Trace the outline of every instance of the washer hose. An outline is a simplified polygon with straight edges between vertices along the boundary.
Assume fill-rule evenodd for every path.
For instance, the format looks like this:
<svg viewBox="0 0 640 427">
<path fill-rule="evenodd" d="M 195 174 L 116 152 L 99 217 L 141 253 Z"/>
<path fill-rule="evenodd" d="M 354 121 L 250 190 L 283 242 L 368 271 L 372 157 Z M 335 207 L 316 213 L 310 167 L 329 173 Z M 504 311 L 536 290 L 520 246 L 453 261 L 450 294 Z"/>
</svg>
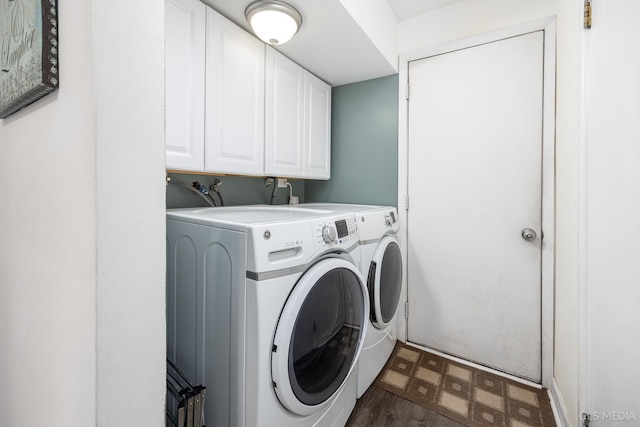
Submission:
<svg viewBox="0 0 640 427">
<path fill-rule="evenodd" d="M 271 194 L 271 203 L 269 204 L 273 205 L 275 204 L 275 200 L 278 187 L 277 182 L 278 182 L 277 178 L 274 177 L 273 180 L 274 181 L 273 184 L 274 187 Z"/>
<path fill-rule="evenodd" d="M 192 186 L 189 186 L 185 184 L 178 181 L 174 181 L 170 178 L 172 177 L 167 176 L 166 181 L 167 179 L 167 183 L 171 183 L 174 184 L 179 185 L 193 192 L 204 199 L 211 207 L 215 207 L 218 205 L 217 204 L 213 198 L 208 194 L 203 193 L 201 192 L 197 189 Z"/>
</svg>

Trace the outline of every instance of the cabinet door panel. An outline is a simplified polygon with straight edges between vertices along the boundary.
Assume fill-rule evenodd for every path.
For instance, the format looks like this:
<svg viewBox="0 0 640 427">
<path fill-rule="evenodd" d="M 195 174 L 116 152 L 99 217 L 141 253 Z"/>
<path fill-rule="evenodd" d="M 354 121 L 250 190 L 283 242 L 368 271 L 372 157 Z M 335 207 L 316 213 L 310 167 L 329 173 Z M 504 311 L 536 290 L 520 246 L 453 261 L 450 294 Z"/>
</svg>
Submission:
<svg viewBox="0 0 640 427">
<path fill-rule="evenodd" d="M 206 171 L 254 175 L 264 175 L 264 44 L 247 33 L 211 9 L 207 9 L 206 103 L 205 148 L 205 167 Z"/>
<path fill-rule="evenodd" d="M 304 79 L 304 69 L 273 49 L 267 47 L 266 95 L 265 174 L 274 176 L 303 177 L 303 150 L 304 136 L 303 132 L 304 118 L 304 91 L 303 87 Z"/>
<path fill-rule="evenodd" d="M 176 169 L 202 171 L 204 167 L 204 147 L 205 47 L 205 24 L 206 6 L 198 0 L 165 0 L 165 68 L 166 78 L 165 101 L 165 121 L 166 165 L 168 169 Z"/>
<path fill-rule="evenodd" d="M 330 166 L 331 156 L 330 151 L 331 129 L 331 87 L 324 82 L 308 72 L 305 72 L 305 103 L 306 107 L 305 134 L 305 152 L 304 175 L 309 178 L 324 179 L 330 179 Z"/>
</svg>

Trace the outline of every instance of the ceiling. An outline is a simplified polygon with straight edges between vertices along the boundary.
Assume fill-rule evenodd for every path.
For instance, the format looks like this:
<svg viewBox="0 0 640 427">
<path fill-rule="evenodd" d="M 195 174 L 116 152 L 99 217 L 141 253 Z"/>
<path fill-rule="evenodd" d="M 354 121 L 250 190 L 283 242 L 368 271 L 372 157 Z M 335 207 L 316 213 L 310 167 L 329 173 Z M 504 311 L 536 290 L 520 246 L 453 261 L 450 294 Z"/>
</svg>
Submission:
<svg viewBox="0 0 640 427">
<path fill-rule="evenodd" d="M 464 0 L 386 0 L 393 11 L 398 21 L 402 21 L 419 15 L 433 11 L 440 8 L 446 7 Z"/>
<path fill-rule="evenodd" d="M 303 15 L 303 25 L 293 39 L 287 43 L 277 47 L 279 51 L 333 86 L 366 80 L 397 73 L 397 61 L 389 59 L 389 55 L 385 56 L 379 47 L 367 34 L 363 27 L 366 27 L 347 11 L 347 3 L 355 3 L 348 0 L 285 0 Z M 401 21 L 463 0 L 386 0 L 390 8 L 382 7 L 388 11 L 388 19 L 393 22 Z M 247 31 L 251 32 L 244 15 L 244 9 L 255 0 L 201 0 Z M 377 6 L 384 5 L 384 0 L 378 0 Z M 397 43 L 396 34 L 389 39 Z"/>
</svg>

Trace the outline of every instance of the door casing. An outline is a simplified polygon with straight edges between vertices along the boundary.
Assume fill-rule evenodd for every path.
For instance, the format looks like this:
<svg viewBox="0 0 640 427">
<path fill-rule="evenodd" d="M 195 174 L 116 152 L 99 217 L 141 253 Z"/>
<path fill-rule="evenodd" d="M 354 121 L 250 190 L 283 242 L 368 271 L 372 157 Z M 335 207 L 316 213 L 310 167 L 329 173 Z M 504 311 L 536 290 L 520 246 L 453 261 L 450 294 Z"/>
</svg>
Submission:
<svg viewBox="0 0 640 427">
<path fill-rule="evenodd" d="M 554 295 L 554 260 L 555 226 L 554 220 L 555 178 L 555 60 L 556 18 L 546 18 L 495 31 L 418 50 L 401 55 L 399 62 L 399 101 L 398 160 L 398 211 L 400 222 L 399 236 L 403 258 L 403 286 L 401 301 L 407 301 L 407 273 L 407 209 L 411 202 L 407 200 L 408 188 L 408 76 L 409 62 L 435 55 L 451 52 L 537 31 L 544 31 L 543 106 L 542 159 L 542 228 L 544 232 L 544 239 L 542 245 L 542 293 L 541 297 L 542 341 L 542 385 L 551 389 L 553 380 Z M 406 315 L 398 315 L 398 339 L 407 342 L 407 322 Z"/>
</svg>

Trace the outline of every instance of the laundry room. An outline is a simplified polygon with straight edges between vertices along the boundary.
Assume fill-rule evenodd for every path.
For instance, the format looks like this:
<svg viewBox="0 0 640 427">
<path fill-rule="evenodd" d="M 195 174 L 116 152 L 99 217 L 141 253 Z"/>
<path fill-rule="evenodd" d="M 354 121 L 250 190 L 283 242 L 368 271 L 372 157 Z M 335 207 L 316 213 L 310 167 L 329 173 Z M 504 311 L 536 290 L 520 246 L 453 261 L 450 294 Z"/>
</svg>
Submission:
<svg viewBox="0 0 640 427">
<path fill-rule="evenodd" d="M 397 230 L 404 238 L 396 243 L 398 292 L 373 289 L 366 278 L 369 261 L 360 259 L 360 269 L 368 288 L 370 316 L 375 310 L 375 298 L 386 302 L 394 324 L 370 325 L 357 364 L 357 407 L 346 398 L 351 380 L 346 376 L 344 392 L 322 399 L 350 414 L 347 425 L 380 424 L 388 412 L 420 413 L 416 418 L 398 418 L 399 424 L 430 419 L 429 423 L 442 423 L 441 415 L 466 425 L 492 418 L 495 424 L 509 423 L 507 384 L 490 390 L 463 382 L 411 380 L 427 391 L 425 401 L 406 394 L 412 386 L 396 388 L 393 347 L 375 348 L 371 330 L 387 330 L 389 342 L 401 342 L 507 374 L 547 390 L 550 384 L 553 304 L 550 271 L 553 253 L 536 235 L 524 244 L 508 231 L 526 221 L 527 233 L 542 234 L 542 223 L 550 222 L 549 183 L 553 183 L 553 143 L 555 32 L 552 3 L 541 4 L 535 11 L 521 11 L 508 18 L 519 24 L 505 28 L 487 18 L 479 28 L 460 27 L 448 35 L 442 29 L 433 34 L 448 38 L 409 48 L 396 65 L 383 48 L 395 44 L 395 23 L 379 9 L 375 25 L 369 13 L 352 6 L 346 17 L 358 23 L 373 46 L 374 56 L 359 44 L 348 21 L 329 36 L 320 32 L 330 50 L 300 50 L 300 46 L 313 45 L 314 22 L 303 32 L 301 17 L 292 12 L 300 28 L 288 42 L 267 46 L 264 69 L 265 88 L 253 84 L 255 76 L 247 72 L 244 113 L 254 107 L 254 99 L 264 90 L 264 113 L 252 111 L 234 137 L 233 112 L 238 106 L 240 69 L 226 69 L 227 56 L 242 37 L 234 33 L 238 25 L 269 41 L 250 26 L 256 3 L 244 9 L 221 0 L 204 7 L 199 1 L 167 1 L 167 47 L 179 34 L 198 34 L 197 16 L 206 15 L 201 31 L 216 49 L 202 48 L 188 38 L 166 51 L 167 83 L 167 208 L 246 206 L 211 218 L 197 209 L 168 214 L 168 359 L 196 384 L 218 382 L 206 375 L 212 370 L 177 343 L 198 353 L 206 340 L 220 340 L 213 336 L 190 336 L 199 325 L 234 323 L 226 318 L 208 320 L 197 316 L 198 296 L 211 286 L 183 267 L 198 264 L 184 258 L 181 240 L 197 242 L 197 237 L 184 229 L 190 222 L 219 228 L 224 221 L 234 221 L 251 236 L 253 224 L 235 218 L 263 208 L 252 205 L 298 205 L 331 210 L 356 204 L 403 207 L 390 213 L 404 225 Z M 204 417 L 219 425 L 255 424 L 261 418 L 277 424 L 342 424 L 345 420 L 328 409 L 301 412 L 278 393 L 282 381 L 259 370 L 236 383 L 236 388 L 256 389 L 265 375 L 274 383 L 272 390 L 263 389 L 257 398 L 237 398 L 229 411 L 208 407 Z M 518 421 L 544 420 L 542 425 L 556 425 L 550 395 L 545 391 Z M 184 96 L 194 90 L 185 68 L 201 50 L 205 52 L 205 73 L 203 94 Z M 354 63 L 376 63 L 375 67 L 330 68 L 328 64 L 342 56 L 352 57 Z M 307 6 L 304 12 L 318 21 L 345 11 Z M 380 235 L 364 236 L 368 231 L 353 207 L 363 253 L 365 241 L 379 241 Z M 235 144 L 263 132 L 264 151 Z M 188 111 L 195 112 L 203 128 L 179 127 Z M 168 416 L 179 426 L 178 396 L 169 397 Z M 270 410 L 255 411 L 266 396 L 277 396 L 281 403 Z M 486 203 L 487 198 L 523 208 L 507 217 L 502 206 Z M 330 95 L 322 83 L 308 84 L 309 69 L 330 83 Z M 531 169 L 511 169 L 522 155 L 532 156 Z M 456 275 L 449 264 L 457 258 L 467 259 L 466 268 Z M 330 115 L 314 117 L 306 108 L 326 107 L 328 98 Z M 501 245 L 479 257 L 488 238 L 485 232 Z M 474 395 L 476 389 L 505 404 L 492 405 Z M 217 104 L 200 111 L 187 102 L 209 105 L 211 94 L 218 96 Z M 387 281 L 393 283 L 391 253 L 385 257 Z M 394 407 L 405 399 L 423 405 L 423 409 Z M 249 338 L 230 357 L 241 357 L 252 344 Z M 221 245 L 230 253 L 235 250 L 216 238 L 202 246 Z M 478 231 L 471 242 L 460 222 Z M 423 141 L 449 141 L 441 151 Z M 438 7 L 429 14 L 427 29 L 442 11 Z M 276 336 L 280 323 L 258 334 Z M 226 154 L 220 147 L 226 138 L 235 142 Z M 452 64 L 442 71 L 437 61 L 451 57 Z M 241 43 L 250 59 L 253 39 Z M 429 120 L 423 129 L 423 116 L 443 125 L 439 132 Z M 231 86 L 232 99 L 224 99 L 223 85 Z M 235 320 L 250 329 L 248 314 Z M 296 253 L 300 259 L 321 259 L 322 253 L 310 256 Z M 464 391 L 456 393 L 439 388 L 446 384 Z M 305 165 L 315 163 L 323 169 L 308 172 Z M 445 361 L 432 374 L 445 375 Z M 552 241 L 554 229 L 550 226 L 543 231 Z M 262 310 L 259 300 L 272 298 L 255 296 L 258 313 Z M 204 128 L 204 155 L 198 149 Z M 474 175 L 474 184 L 456 178 Z M 284 405 L 289 414 L 274 419 Z M 490 127 L 502 135 L 500 139 L 487 132 Z M 329 133 L 317 133 L 328 121 Z M 199 260 L 202 255 L 196 245 L 193 255 Z M 524 182 L 544 183 L 531 189 Z M 539 193 L 536 199 L 516 196 Z M 509 269 L 502 267 L 506 260 L 515 265 Z M 450 365 L 467 373 L 465 365 Z M 501 385 L 501 377 L 486 380 Z M 457 59 L 461 53 L 471 52 L 470 57 Z M 284 312 L 284 303 L 271 309 Z M 257 277 L 274 272 L 251 272 Z M 249 70 L 257 59 L 242 66 Z M 238 170 L 256 176 L 238 176 Z M 408 25 L 406 31 L 423 32 Z M 406 133 L 398 123 L 408 123 Z M 461 216 L 472 205 L 473 213 Z M 313 324 L 327 322 L 318 317 Z"/>
<path fill-rule="evenodd" d="M 634 0 L 414 0 L 242 1 L 232 0 L 98 1 L 12 0 L 0 6 L 0 184 L 2 199 L 0 218 L 0 426 L 178 426 L 180 403 L 186 405 L 184 425 L 253 425 L 596 426 L 637 425 L 640 408 L 633 386 L 640 378 L 640 345 L 636 343 L 638 250 L 632 235 L 640 208 L 637 100 L 640 59 L 634 44 L 640 34 L 633 20 L 640 7 Z M 19 103 L 3 104 L 32 75 L 16 74 L 28 49 L 38 49 L 51 63 L 40 70 L 52 83 L 47 95 L 23 94 Z M 262 37 L 250 22 L 264 4 L 288 15 L 295 25 L 289 41 L 280 42 L 281 35 Z M 402 284 L 385 292 L 375 284 L 386 280 Z M 195 284 L 179 293 L 176 277 Z"/>
</svg>

